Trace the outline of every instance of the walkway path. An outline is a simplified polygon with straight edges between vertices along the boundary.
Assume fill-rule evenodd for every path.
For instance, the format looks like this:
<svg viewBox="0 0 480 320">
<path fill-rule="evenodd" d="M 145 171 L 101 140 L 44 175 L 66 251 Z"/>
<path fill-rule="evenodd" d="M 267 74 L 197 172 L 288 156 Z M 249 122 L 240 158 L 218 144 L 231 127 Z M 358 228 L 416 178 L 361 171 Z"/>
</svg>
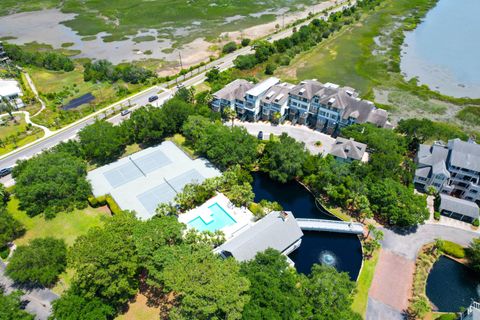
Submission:
<svg viewBox="0 0 480 320">
<path fill-rule="evenodd" d="M 18 114 L 23 114 L 25 117 L 25 121 L 27 124 L 31 124 L 32 126 L 37 127 L 43 130 L 45 134 L 45 137 L 47 137 L 53 134 L 53 132 L 48 128 L 44 126 L 40 125 L 37 124 L 31 121 L 29 112 L 25 111 L 13 111 L 12 113 L 13 115 Z M 9 116 L 8 112 L 7 114 L 2 114 L 1 113 L 0 118 L 4 117 Z"/>
<path fill-rule="evenodd" d="M 41 105 L 41 109 L 32 116 L 36 116 L 42 112 L 46 107 L 46 106 L 43 100 L 41 99 L 35 86 L 34 83 L 31 78 L 27 72 L 24 72 L 25 77 L 32 91 L 37 99 L 40 103 Z"/>
<path fill-rule="evenodd" d="M 263 131 L 263 139 L 269 139 L 270 134 L 277 135 L 281 135 L 282 133 L 286 133 L 297 141 L 305 143 L 306 147 L 312 154 L 329 153 L 335 141 L 335 139 L 330 136 L 309 128 L 304 125 L 293 125 L 289 124 L 273 125 L 269 122 L 242 122 L 238 120 L 235 120 L 234 125 L 244 127 L 251 134 L 256 136 L 259 131 Z M 322 142 L 320 146 L 315 145 L 318 141 Z"/>
<path fill-rule="evenodd" d="M 464 246 L 468 246 L 472 239 L 478 237 L 478 233 L 443 225 L 433 224 L 426 224 L 418 227 L 410 232 L 395 232 L 389 229 L 381 228 L 385 236 L 382 242 L 382 248 L 372 284 L 369 293 L 369 298 L 367 312 L 367 320 L 387 319 L 404 319 L 402 313 L 407 309 L 411 291 L 415 260 L 419 251 L 423 245 L 433 241 L 437 238 L 452 241 Z"/>
</svg>

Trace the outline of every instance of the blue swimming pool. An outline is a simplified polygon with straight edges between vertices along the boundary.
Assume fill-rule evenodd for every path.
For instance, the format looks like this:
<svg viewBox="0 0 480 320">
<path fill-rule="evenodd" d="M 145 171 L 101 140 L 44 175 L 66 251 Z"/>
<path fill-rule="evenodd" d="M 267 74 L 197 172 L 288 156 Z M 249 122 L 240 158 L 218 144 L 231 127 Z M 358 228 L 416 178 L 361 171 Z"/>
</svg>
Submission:
<svg viewBox="0 0 480 320">
<path fill-rule="evenodd" d="M 209 231 L 213 232 L 236 223 L 236 220 L 231 217 L 218 203 L 215 203 L 207 208 L 211 211 L 210 215 L 212 220 L 207 223 L 199 216 L 195 218 L 187 223 L 190 227 L 194 228 L 200 231 Z"/>
</svg>

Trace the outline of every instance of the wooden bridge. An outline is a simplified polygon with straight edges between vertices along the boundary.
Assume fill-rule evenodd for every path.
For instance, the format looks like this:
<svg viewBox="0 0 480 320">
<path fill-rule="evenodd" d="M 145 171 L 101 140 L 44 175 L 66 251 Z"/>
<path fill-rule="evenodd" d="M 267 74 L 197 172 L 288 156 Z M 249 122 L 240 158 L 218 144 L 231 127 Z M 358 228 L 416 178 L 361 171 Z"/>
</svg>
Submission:
<svg viewBox="0 0 480 320">
<path fill-rule="evenodd" d="M 320 219 L 316 219 L 296 218 L 298 224 L 301 229 L 307 231 L 318 231 L 333 232 L 342 233 L 359 234 L 363 234 L 364 228 L 363 224 L 356 222 L 350 222 L 330 220 Z"/>
</svg>

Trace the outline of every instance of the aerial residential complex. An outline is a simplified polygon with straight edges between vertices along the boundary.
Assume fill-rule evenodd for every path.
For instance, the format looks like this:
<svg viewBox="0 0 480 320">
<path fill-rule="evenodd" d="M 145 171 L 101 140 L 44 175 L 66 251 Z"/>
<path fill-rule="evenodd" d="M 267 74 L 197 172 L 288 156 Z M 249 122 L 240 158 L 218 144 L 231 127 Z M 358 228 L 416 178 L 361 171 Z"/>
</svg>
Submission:
<svg viewBox="0 0 480 320">
<path fill-rule="evenodd" d="M 380 127 L 391 128 L 388 118 L 388 113 L 384 110 L 376 107 L 372 102 L 360 99 L 357 92 L 353 88 L 345 87 L 330 83 L 323 84 L 315 80 L 306 80 L 297 85 L 282 83 L 279 79 L 272 77 L 256 85 L 242 79 L 235 80 L 214 94 L 212 105 L 214 110 L 219 112 L 226 108 L 233 108 L 242 120 L 256 121 L 260 119 L 267 120 L 282 121 L 288 119 L 294 124 L 304 124 L 321 131 L 331 133 L 340 128 L 356 123 L 371 123 Z"/>
<path fill-rule="evenodd" d="M 469 209 L 462 210 L 462 208 L 468 208 L 477 204 L 480 200 L 480 146 L 472 141 L 465 142 L 458 139 L 449 140 L 447 144 L 438 141 L 430 145 L 421 144 L 416 159 L 418 168 L 415 172 L 414 182 L 419 189 L 424 191 L 431 187 L 435 188 L 437 192 L 457 198 L 456 204 L 448 207 L 455 208 L 454 213 L 461 215 L 473 216 L 466 213 L 476 211 Z M 441 202 L 452 201 L 452 199 L 444 197 Z M 478 206 L 477 213 L 474 218 L 478 218 Z"/>
</svg>

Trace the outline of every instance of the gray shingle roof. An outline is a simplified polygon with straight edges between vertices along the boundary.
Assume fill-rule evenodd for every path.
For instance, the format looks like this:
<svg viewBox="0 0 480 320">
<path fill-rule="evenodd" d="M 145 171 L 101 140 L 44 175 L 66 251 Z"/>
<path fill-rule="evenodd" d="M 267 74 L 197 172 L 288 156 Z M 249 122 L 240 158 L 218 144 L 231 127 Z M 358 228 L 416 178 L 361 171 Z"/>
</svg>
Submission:
<svg viewBox="0 0 480 320">
<path fill-rule="evenodd" d="M 366 150 L 367 145 L 362 143 L 357 142 L 352 139 L 347 139 L 338 137 L 335 142 L 330 152 L 331 155 L 344 159 L 350 158 L 356 160 L 361 160 Z"/>
<path fill-rule="evenodd" d="M 262 98 L 261 101 L 268 104 L 273 103 L 275 103 L 279 105 L 283 105 L 287 100 L 288 98 L 288 94 L 291 90 L 293 87 L 293 85 L 286 83 L 281 83 L 283 84 L 278 84 L 271 87 L 265 94 Z"/>
<path fill-rule="evenodd" d="M 218 99 L 222 99 L 231 101 L 236 99 L 239 100 L 243 100 L 246 92 L 255 86 L 246 80 L 242 79 L 237 79 L 230 83 L 220 90 L 216 92 L 213 96 Z"/>
<path fill-rule="evenodd" d="M 425 176 L 425 178 L 434 175 L 442 173 L 448 177 L 450 176 L 446 168 L 446 163 L 448 156 L 449 150 L 443 143 L 437 142 L 431 146 L 427 145 L 420 145 L 419 150 L 417 156 L 418 167 L 421 168 L 428 167 L 432 167 L 432 170 L 429 170 L 428 176 Z M 426 170 L 423 170 L 422 173 L 426 172 Z"/>
<path fill-rule="evenodd" d="M 252 226 L 238 235 L 217 248 L 215 252 L 222 252 L 227 255 L 232 255 L 237 261 L 247 261 L 253 259 L 258 252 L 262 252 L 269 248 L 272 248 L 282 252 L 288 248 L 303 236 L 303 233 L 298 225 L 296 220 L 291 212 L 285 212 L 287 218 L 284 218 L 282 212 L 271 212 Z"/>
<path fill-rule="evenodd" d="M 291 95 L 302 97 L 308 99 L 312 99 L 315 94 L 321 89 L 323 88 L 323 84 L 317 81 L 313 80 L 304 80 L 299 84 L 294 87 L 290 92 Z"/>
<path fill-rule="evenodd" d="M 441 202 L 439 207 L 440 211 L 445 210 L 463 215 L 471 217 L 475 219 L 479 217 L 479 208 L 475 202 L 473 202 L 457 198 L 444 194 L 440 194 Z"/>
<path fill-rule="evenodd" d="M 480 172 L 480 145 L 473 142 L 466 142 L 459 139 L 453 139 L 448 142 L 449 149 L 451 149 L 451 153 L 450 162 L 451 165 L 475 171 Z"/>
</svg>

